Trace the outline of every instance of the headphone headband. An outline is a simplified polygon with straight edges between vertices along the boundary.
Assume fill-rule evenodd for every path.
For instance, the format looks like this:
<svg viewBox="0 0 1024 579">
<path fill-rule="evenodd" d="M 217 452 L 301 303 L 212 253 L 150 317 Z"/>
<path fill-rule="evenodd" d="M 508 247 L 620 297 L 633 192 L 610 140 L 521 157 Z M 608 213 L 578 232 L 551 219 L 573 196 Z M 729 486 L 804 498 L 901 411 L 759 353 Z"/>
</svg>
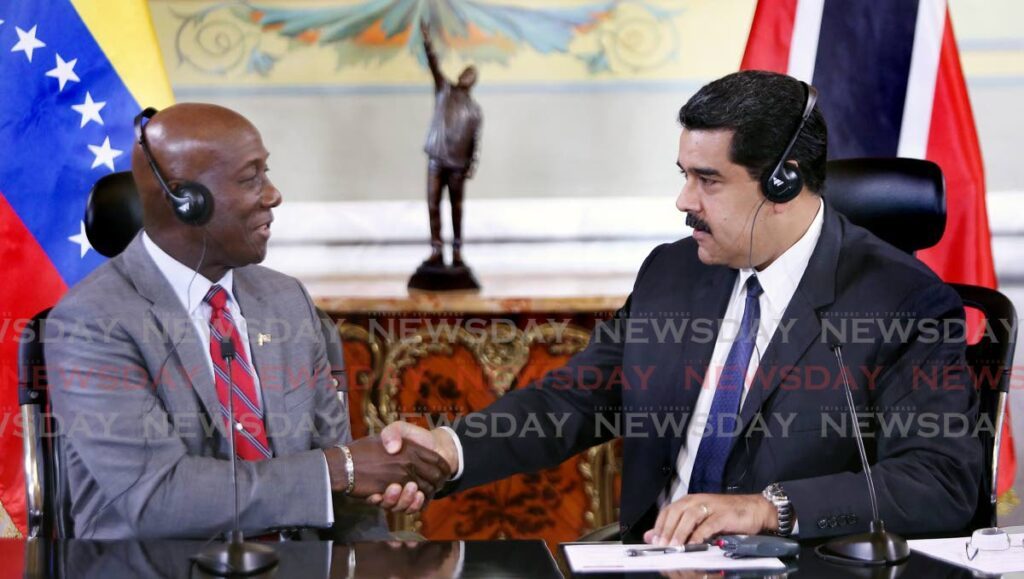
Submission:
<svg viewBox="0 0 1024 579">
<path fill-rule="evenodd" d="M 766 196 L 770 200 L 776 202 L 787 202 L 795 197 L 801 189 L 803 184 L 798 169 L 787 169 L 786 164 L 789 156 L 806 123 L 813 112 L 818 96 L 817 90 L 812 86 L 800 80 L 805 90 L 805 105 L 799 123 L 771 172 L 763 180 L 762 186 Z"/>
<path fill-rule="evenodd" d="M 134 127 L 136 139 L 156 180 L 170 202 L 175 213 L 182 222 L 191 225 L 201 225 L 207 222 L 212 215 L 213 207 L 213 199 L 208 189 L 200 183 L 196 182 L 186 181 L 172 188 L 162 174 L 149 147 L 145 132 L 145 127 L 158 111 L 152 107 L 146 107 L 134 118 Z"/>
<path fill-rule="evenodd" d="M 144 127 L 158 111 L 152 107 L 147 107 L 138 114 L 134 120 L 134 128 L 137 142 L 142 150 L 149 166 L 160 186 L 166 194 L 174 196 L 162 174 L 150 150 L 145 134 Z"/>
</svg>

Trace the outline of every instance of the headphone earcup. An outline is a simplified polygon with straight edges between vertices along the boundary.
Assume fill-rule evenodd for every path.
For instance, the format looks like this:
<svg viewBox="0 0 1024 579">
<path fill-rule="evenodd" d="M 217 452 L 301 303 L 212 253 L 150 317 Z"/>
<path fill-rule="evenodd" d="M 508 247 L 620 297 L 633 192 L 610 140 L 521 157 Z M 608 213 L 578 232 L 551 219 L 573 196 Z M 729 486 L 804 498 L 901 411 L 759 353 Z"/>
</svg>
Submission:
<svg viewBox="0 0 1024 579">
<path fill-rule="evenodd" d="M 769 171 L 762 181 L 762 190 L 769 201 L 776 203 L 785 203 L 795 198 L 803 188 L 802 176 L 797 166 L 791 162 L 783 164 L 777 173 Z"/>
<path fill-rule="evenodd" d="M 169 195 L 169 199 L 178 218 L 184 223 L 191 225 L 202 225 L 209 221 L 213 211 L 213 203 L 212 196 L 207 188 L 198 182 L 185 182 L 172 188 Z"/>
</svg>

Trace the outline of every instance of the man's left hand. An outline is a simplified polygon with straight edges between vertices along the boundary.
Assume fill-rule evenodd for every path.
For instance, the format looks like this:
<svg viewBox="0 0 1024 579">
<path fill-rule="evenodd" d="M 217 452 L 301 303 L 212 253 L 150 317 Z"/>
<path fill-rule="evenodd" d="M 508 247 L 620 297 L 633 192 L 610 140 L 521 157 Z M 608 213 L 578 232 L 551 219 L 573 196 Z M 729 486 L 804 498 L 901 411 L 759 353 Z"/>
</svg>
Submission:
<svg viewBox="0 0 1024 579">
<path fill-rule="evenodd" d="M 696 494 L 687 496 L 670 504 L 661 510 L 654 527 L 645 533 L 644 538 L 646 543 L 662 546 L 701 543 L 714 536 L 721 534 L 757 534 L 778 529 L 778 513 L 774 505 L 759 494 L 740 495 Z"/>
</svg>

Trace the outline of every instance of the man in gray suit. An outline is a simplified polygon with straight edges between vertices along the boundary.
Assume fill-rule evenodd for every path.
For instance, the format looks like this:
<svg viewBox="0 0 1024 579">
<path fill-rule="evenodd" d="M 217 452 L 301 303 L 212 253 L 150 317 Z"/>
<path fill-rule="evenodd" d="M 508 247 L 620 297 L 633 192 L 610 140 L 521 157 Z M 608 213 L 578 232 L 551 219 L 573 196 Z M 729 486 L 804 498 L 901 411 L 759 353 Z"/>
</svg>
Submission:
<svg viewBox="0 0 1024 579">
<path fill-rule="evenodd" d="M 132 165 L 143 207 L 144 229 L 124 251 L 69 291 L 48 317 L 46 351 L 53 410 L 61 425 L 75 535 L 80 538 L 209 537 L 232 527 L 233 506 L 227 433 L 229 420 L 235 430 L 241 528 L 249 535 L 293 527 L 333 528 L 333 535 L 349 539 L 386 537 L 381 511 L 366 505 L 363 498 L 385 492 L 389 506 L 404 513 L 418 510 L 449 470 L 444 460 L 420 446 L 392 457 L 375 437 L 352 441 L 347 412 L 333 386 L 320 321 L 309 295 L 297 280 L 257 265 L 266 255 L 273 209 L 281 203 L 281 194 L 267 178 L 267 152 L 255 127 L 239 114 L 214 105 L 180 104 L 158 113 L 149 109 L 137 119 Z M 229 392 L 233 392 L 234 414 L 229 413 Z"/>
</svg>

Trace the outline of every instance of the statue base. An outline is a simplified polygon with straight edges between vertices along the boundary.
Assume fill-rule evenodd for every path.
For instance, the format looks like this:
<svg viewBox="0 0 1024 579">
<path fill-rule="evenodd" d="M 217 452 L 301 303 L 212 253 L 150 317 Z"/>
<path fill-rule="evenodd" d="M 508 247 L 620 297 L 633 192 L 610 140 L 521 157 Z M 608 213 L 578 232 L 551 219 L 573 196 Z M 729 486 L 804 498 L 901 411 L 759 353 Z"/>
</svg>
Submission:
<svg viewBox="0 0 1024 579">
<path fill-rule="evenodd" d="M 432 292 L 479 291 L 481 286 L 474 276 L 471 269 L 467 265 L 452 266 L 423 262 L 409 280 L 407 288 L 413 290 Z"/>
</svg>

